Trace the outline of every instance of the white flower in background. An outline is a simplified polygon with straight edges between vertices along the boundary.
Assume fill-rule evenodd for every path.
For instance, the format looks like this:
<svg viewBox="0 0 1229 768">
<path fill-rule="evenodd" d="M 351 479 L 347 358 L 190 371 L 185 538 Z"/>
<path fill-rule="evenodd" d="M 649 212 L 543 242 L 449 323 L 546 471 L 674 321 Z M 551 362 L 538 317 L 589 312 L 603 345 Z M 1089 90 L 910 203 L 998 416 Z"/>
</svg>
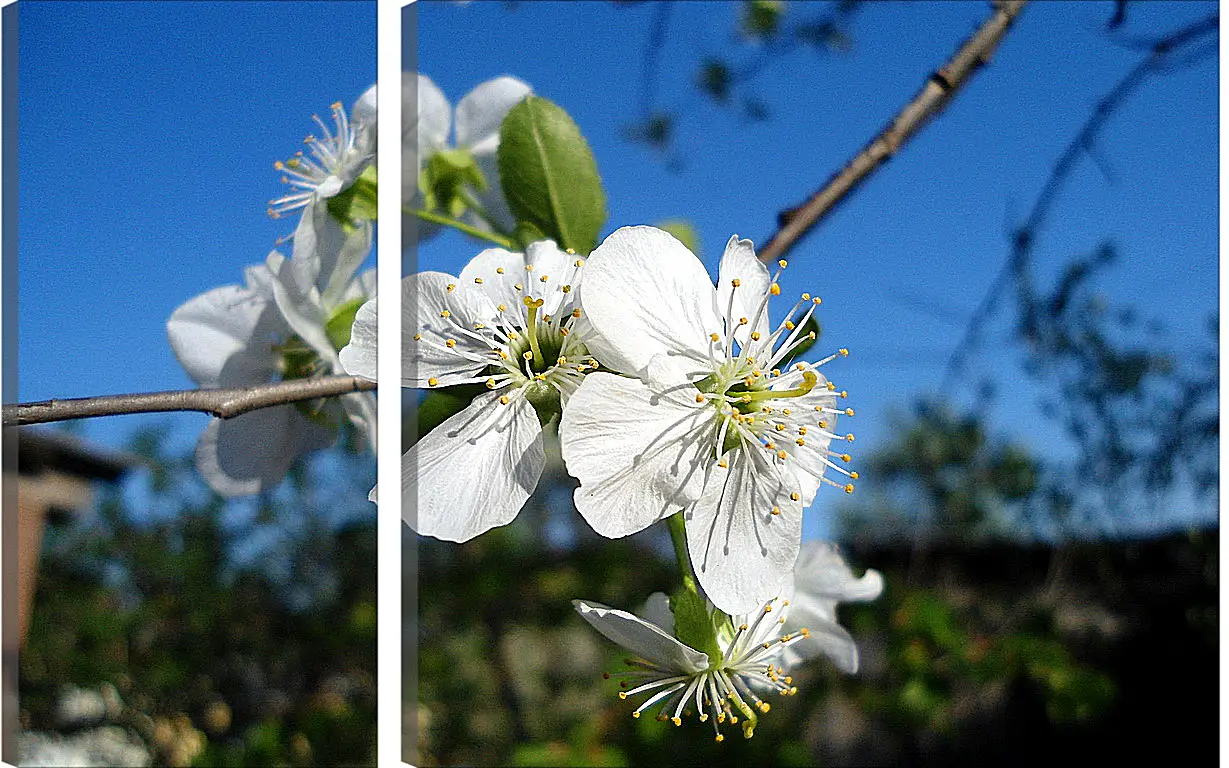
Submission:
<svg viewBox="0 0 1229 768">
<path fill-rule="evenodd" d="M 443 92 L 427 77 L 419 73 L 415 82 L 410 73 L 403 73 L 403 143 L 402 202 L 412 210 L 422 206 L 420 186 L 424 168 L 429 168 L 437 155 L 454 167 L 463 167 L 469 158 L 482 174 L 486 189 L 470 187 L 468 191 L 485 212 L 486 219 L 470 209 L 464 217 L 467 222 L 481 229 L 511 232 L 516 224 L 502 193 L 497 164 L 500 126 L 510 110 L 532 92 L 528 85 L 512 77 L 502 76 L 479 84 L 456 105 L 455 115 Z M 432 236 L 439 229 L 428 222 L 416 221 L 420 240 Z M 455 128 L 455 140 L 450 147 L 449 136 Z"/>
<path fill-rule="evenodd" d="M 292 255 L 288 260 L 276 250 L 270 253 L 265 262 L 273 279 L 271 286 L 274 301 L 288 325 L 314 355 L 317 375 L 342 375 L 346 374 L 338 352 L 349 343 L 355 316 L 363 304 L 376 294 L 376 272 L 372 269 L 356 275 L 357 269 L 369 254 L 372 243 L 372 226 L 368 221 L 355 224 L 347 233 L 321 204 L 307 207 L 295 233 Z M 345 414 L 367 439 L 374 452 L 376 443 L 376 410 L 374 394 L 362 391 L 337 398 Z"/>
<path fill-rule="evenodd" d="M 404 455 L 402 492 L 407 523 L 418 533 L 456 542 L 466 541 L 492 528 L 511 523 L 536 486 L 545 462 L 541 422 L 566 404 L 588 371 L 597 367 L 579 335 L 572 331 L 581 311 L 573 306 L 583 261 L 558 249 L 552 241 L 532 243 L 524 254 L 489 248 L 474 258 L 457 277 L 438 272 L 422 272 L 404 279 L 402 386 L 428 389 L 478 383 L 487 388 L 466 407 L 425 435 Z M 374 301 L 358 313 L 349 347 L 340 356 L 348 372 L 374 380 L 376 376 L 376 309 Z"/>
<path fill-rule="evenodd" d="M 861 578 L 856 578 L 833 544 L 823 541 L 813 540 L 803 542 L 795 565 L 793 589 L 789 594 L 790 612 L 784 627 L 788 632 L 798 632 L 803 625 L 809 629 L 809 636 L 783 650 L 782 661 L 789 668 L 821 654 L 826 655 L 843 672 L 854 674 L 858 668 L 858 650 L 850 634 L 837 623 L 836 607 L 839 602 L 872 601 L 880 597 L 885 582 L 879 572 L 869 568 Z"/>
<path fill-rule="evenodd" d="M 858 478 L 839 464 L 850 456 L 828 449 L 833 440 L 853 440 L 835 432 L 837 414 L 852 415 L 852 410 L 836 408 L 837 397 L 845 397 L 816 369 L 836 355 L 814 363 L 790 362 L 793 351 L 814 337 L 804 330 L 818 301 L 805 293 L 777 327 L 768 323 L 767 300 L 781 292 L 776 280 L 756 258 L 751 241 L 731 237 L 722 259 L 716 289 L 699 260 L 670 234 L 648 226 L 618 229 L 590 255 L 580 299 L 587 347 L 605 366 L 640 379 L 599 372 L 586 377 L 560 422 L 561 452 L 570 473 L 581 481 L 574 498 L 578 509 L 597 532 L 611 538 L 632 534 L 683 509 L 689 551 L 699 582 L 710 599 L 726 614 L 741 614 L 779 594 L 792 573 L 801 538 L 802 511 L 823 481 L 852 492 L 852 484 L 839 485 L 824 476 L 829 469 Z M 806 312 L 795 322 L 789 318 L 805 306 Z"/>
<path fill-rule="evenodd" d="M 294 256 L 288 260 L 275 252 L 267 265 L 251 266 L 246 272 L 246 285 L 223 286 L 196 297 L 175 310 L 167 324 L 172 349 L 193 380 L 203 388 L 220 388 L 256 385 L 286 379 L 341 372 L 336 349 L 348 340 L 349 324 L 358 306 L 374 288 L 374 273 L 352 277 L 370 245 L 370 226 L 360 227 L 352 237 L 341 236 L 327 225 L 328 215 L 308 210 L 296 236 Z M 341 404 L 328 400 L 264 408 L 232 418 L 212 420 L 197 443 L 196 458 L 198 469 L 212 489 L 225 496 L 253 494 L 276 487 L 297 457 L 332 444 L 343 411 L 361 429 L 374 431 L 374 399 L 369 392 L 341 397 Z"/>
<path fill-rule="evenodd" d="M 372 85 L 356 102 L 349 118 L 340 102 L 331 105 L 332 129 L 316 114 L 313 118 L 322 135 L 308 135 L 304 140 L 309 152 L 298 151 L 290 160 L 276 162 L 274 167 L 283 174 L 282 181 L 293 190 L 281 198 L 269 201 L 268 214 L 276 219 L 284 214 L 304 207 L 313 201 L 333 197 L 350 187 L 375 159 L 377 127 L 376 86 Z"/>
<path fill-rule="evenodd" d="M 689 646 L 674 637 L 673 620 L 666 595 L 657 592 L 649 598 L 643 617 L 595 603 L 574 599 L 573 604 L 584 619 L 606 637 L 639 657 L 626 660 L 631 671 L 605 676 L 621 678 L 620 699 L 642 695 L 646 697 L 633 712 L 633 718 L 658 705 L 658 719 L 681 725 L 683 715 L 696 712 L 700 722 L 711 721 L 717 741 L 725 740 L 719 726 L 727 722 L 734 726 L 743 721 L 744 736 L 751 738 L 757 719 L 756 712 L 767 713 L 771 706 L 760 694 L 793 695 L 798 691 L 780 661 L 782 653 L 791 646 L 809 639 L 810 631 L 805 628 L 785 633 L 783 626 L 790 605 L 787 600 L 773 599 L 757 610 L 725 620 L 717 629 L 716 638 L 720 659 Z"/>
</svg>

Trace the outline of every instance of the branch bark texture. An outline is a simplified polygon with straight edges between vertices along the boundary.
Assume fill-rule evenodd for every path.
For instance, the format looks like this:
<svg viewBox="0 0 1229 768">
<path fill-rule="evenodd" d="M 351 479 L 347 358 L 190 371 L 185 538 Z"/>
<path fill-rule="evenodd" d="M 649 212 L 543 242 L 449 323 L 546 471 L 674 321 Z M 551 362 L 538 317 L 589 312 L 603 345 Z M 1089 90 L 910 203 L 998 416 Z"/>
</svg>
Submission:
<svg viewBox="0 0 1229 768">
<path fill-rule="evenodd" d="M 759 258 L 766 263 L 778 260 L 864 180 L 903 146 L 935 115 L 942 110 L 975 71 L 987 63 L 1025 4 L 1026 0 L 1006 0 L 995 3 L 993 14 L 965 41 L 948 62 L 929 76 L 919 92 L 870 143 L 805 202 L 780 214 L 777 231 L 759 251 Z"/>
<path fill-rule="evenodd" d="M 378 387 L 374 381 L 352 376 L 333 376 L 287 381 L 248 387 L 224 389 L 204 389 L 116 395 L 70 399 L 59 399 L 3 406 L 3 426 L 8 427 L 105 416 L 160 412 L 195 411 L 208 413 L 218 418 L 230 418 L 259 409 L 321 398 L 334 397 L 356 392 L 373 391 Z"/>
</svg>

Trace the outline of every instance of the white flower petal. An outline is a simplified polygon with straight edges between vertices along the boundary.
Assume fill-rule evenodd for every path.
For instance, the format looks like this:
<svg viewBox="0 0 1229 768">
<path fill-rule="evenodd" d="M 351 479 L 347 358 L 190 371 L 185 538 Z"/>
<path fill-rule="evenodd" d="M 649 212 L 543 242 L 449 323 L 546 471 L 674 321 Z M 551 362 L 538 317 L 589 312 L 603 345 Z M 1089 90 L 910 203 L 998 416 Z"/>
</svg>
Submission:
<svg viewBox="0 0 1229 768">
<path fill-rule="evenodd" d="M 577 508 L 597 533 L 610 538 L 628 536 L 674 513 L 699 496 L 706 462 L 710 462 L 717 431 L 709 411 L 694 402 L 695 388 L 688 394 L 674 393 L 657 396 L 641 381 L 605 373 L 591 373 L 571 397 L 560 421 L 560 449 L 569 473 L 581 481 L 574 495 Z"/>
<path fill-rule="evenodd" d="M 345 415 L 358 431 L 360 436 L 365 439 L 374 454 L 377 448 L 377 415 L 376 400 L 374 394 L 370 392 L 358 392 L 342 396 L 338 399 Z"/>
<path fill-rule="evenodd" d="M 674 628 L 674 618 L 670 606 L 669 596 L 662 592 L 656 592 L 651 594 L 639 612 L 639 616 L 645 620 L 657 626 L 669 635 L 673 636 Z"/>
<path fill-rule="evenodd" d="M 340 362 L 347 373 L 375 381 L 377 373 L 377 319 L 378 315 L 377 300 L 373 298 L 361 306 L 356 314 L 351 333 L 350 341 L 339 353 Z"/>
<path fill-rule="evenodd" d="M 414 177 L 415 185 L 423 163 L 429 155 L 446 147 L 452 119 L 451 106 L 439 88 L 426 75 L 418 74 L 416 88 L 417 104 L 413 105 L 404 102 L 410 95 L 403 77 L 403 115 L 410 127 L 409 136 L 413 137 L 413 141 L 405 142 L 406 132 L 403 130 L 403 152 L 407 145 L 417 149 L 417 170 Z"/>
<path fill-rule="evenodd" d="M 802 511 L 800 503 L 791 499 L 790 494 L 797 491 L 792 476 L 764 458 L 754 459 L 745 452 L 761 448 L 743 448 L 726 454 L 730 468 L 712 467 L 702 497 L 690 507 L 685 518 L 689 553 L 698 579 L 710 600 L 725 613 L 733 615 L 750 612 L 777 596 L 792 575 L 801 537 Z M 775 506 L 780 514 L 771 514 Z"/>
<path fill-rule="evenodd" d="M 540 314 L 555 315 L 565 305 L 570 306 L 570 294 L 561 290 L 562 285 L 572 285 L 577 279 L 576 256 L 565 253 L 551 240 L 529 243 L 524 253 L 517 253 L 498 248 L 485 249 L 469 262 L 459 275 L 461 283 L 480 286 L 495 305 L 502 304 L 507 307 L 506 313 L 513 316 L 525 316 L 524 297 L 545 301 Z"/>
<path fill-rule="evenodd" d="M 782 650 L 781 657 L 786 667 L 792 667 L 823 654 L 827 656 L 837 668 L 846 673 L 852 674 L 857 671 L 859 662 L 858 649 L 851 635 L 842 627 L 834 621 L 800 608 L 794 602 L 787 626 L 788 631 L 795 632 L 803 626 L 808 630 L 809 636 L 795 642 Z"/>
<path fill-rule="evenodd" d="M 311 422 L 294 406 L 286 405 L 262 409 L 227 419 L 214 419 L 203 432 L 198 442 L 195 456 L 198 469 L 211 488 L 225 496 L 249 495 L 272 489 L 279 484 L 292 464 L 299 456 L 331 444 L 336 436 L 334 430 Z"/>
<path fill-rule="evenodd" d="M 595 336 L 586 339 L 588 347 L 604 365 L 625 373 L 638 376 L 655 355 L 662 353 L 678 356 L 709 369 L 709 335 L 723 331 L 719 317 L 712 311 L 714 288 L 702 264 L 684 245 L 668 233 L 652 227 L 637 226 L 621 228 L 609 236 L 586 260 L 579 303 Z"/>
<path fill-rule="evenodd" d="M 168 320 L 168 336 L 175 354 L 191 378 L 202 387 L 230 387 L 267 382 L 277 371 L 280 356 L 273 348 L 273 338 L 286 327 L 272 304 L 246 288 L 232 285 L 217 288 L 190 300 L 176 309 Z"/>
<path fill-rule="evenodd" d="M 476 324 L 489 327 L 494 324 L 495 311 L 488 298 L 477 286 L 461 283 L 459 279 L 440 272 L 421 272 L 403 279 L 402 284 L 404 306 L 402 336 L 402 386 L 416 388 L 435 386 L 448 386 L 473 377 L 491 363 L 487 358 L 492 346 L 474 337 Z M 448 347 L 448 340 L 454 341 L 454 346 Z"/>
<path fill-rule="evenodd" d="M 837 547 L 827 541 L 812 540 L 802 543 L 795 568 L 795 592 L 834 602 L 869 601 L 879 598 L 884 586 L 883 576 L 877 571 L 869 568 L 861 578 L 856 577 L 840 555 Z"/>
<path fill-rule="evenodd" d="M 615 643 L 648 661 L 668 669 L 673 669 L 688 675 L 698 674 L 708 668 L 709 659 L 706 653 L 690 648 L 652 623 L 643 620 L 628 612 L 610 608 L 604 605 L 580 600 L 573 600 L 573 605 L 582 617 L 603 635 Z"/>
<path fill-rule="evenodd" d="M 407 523 L 420 534 L 462 543 L 492 528 L 512 522 L 536 486 L 545 462 L 540 425 L 534 407 L 519 396 L 506 405 L 499 405 L 500 392 L 481 393 L 470 405 L 429 432 L 403 457 L 403 514 Z"/>
<path fill-rule="evenodd" d="M 301 339 L 306 342 L 330 367 L 336 359 L 336 353 L 325 329 L 327 317 L 315 284 L 319 274 L 319 263 L 314 256 L 297 259 L 287 259 L 276 251 L 272 251 L 265 260 L 273 279 L 272 284 L 274 300 L 285 321 Z"/>
<path fill-rule="evenodd" d="M 730 323 L 736 323 L 743 317 L 748 318 L 749 324 L 735 328 L 735 337 L 740 345 L 748 343 L 750 332 L 757 331 L 766 339 L 770 331 L 767 305 L 760 311 L 760 307 L 768 293 L 771 280 L 767 268 L 756 257 L 752 241 L 734 235 L 729 240 L 720 263 L 715 311 L 724 317 L 728 310 Z M 731 282 L 739 279 L 740 286 L 735 288 Z"/>
<path fill-rule="evenodd" d="M 355 103 L 352 110 L 351 117 L 352 122 L 357 123 L 370 123 L 377 120 L 377 85 L 372 85 L 363 93 Z"/>
<path fill-rule="evenodd" d="M 493 154 L 497 150 L 500 126 L 510 110 L 532 92 L 528 85 L 512 77 L 502 76 L 479 84 L 458 103 L 456 110 L 456 143 L 458 147 L 469 148 L 474 155 Z"/>
<path fill-rule="evenodd" d="M 467 286 L 478 286 L 489 298 L 493 305 L 505 305 L 507 315 L 514 317 L 524 314 L 523 299 L 523 291 L 516 288 L 516 284 L 524 285 L 530 277 L 525 271 L 525 258 L 523 254 L 499 248 L 486 248 L 469 261 L 460 273 L 458 282 Z"/>
<path fill-rule="evenodd" d="M 295 232 L 292 263 L 305 265 L 297 268 L 303 270 L 304 280 L 310 278 L 319 293 L 322 305 L 327 308 L 339 305 L 341 297 L 352 283 L 355 272 L 371 251 L 372 229 L 370 222 L 363 222 L 347 233 L 328 211 L 326 205 L 313 203 L 306 207 Z"/>
</svg>

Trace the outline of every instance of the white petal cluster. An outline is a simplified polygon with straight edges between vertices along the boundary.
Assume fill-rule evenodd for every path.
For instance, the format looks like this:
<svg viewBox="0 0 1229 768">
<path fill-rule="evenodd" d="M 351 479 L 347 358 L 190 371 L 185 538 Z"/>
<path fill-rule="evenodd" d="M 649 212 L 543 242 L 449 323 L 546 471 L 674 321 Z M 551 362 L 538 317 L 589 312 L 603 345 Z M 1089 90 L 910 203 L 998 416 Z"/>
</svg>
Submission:
<svg viewBox="0 0 1229 768">
<path fill-rule="evenodd" d="M 330 130 L 317 116 L 322 137 L 308 136 L 309 152 L 277 165 L 294 192 L 269 204 L 272 216 L 299 210 L 290 257 L 274 249 L 263 264 L 247 268 L 245 285 L 229 285 L 206 292 L 178 307 L 167 322 L 170 345 L 192 379 L 204 388 L 248 386 L 311 376 L 345 374 L 337 351 L 348 342 L 354 314 L 375 292 L 375 270 L 357 274 L 372 248 L 372 223 L 351 221 L 344 227 L 329 213 L 325 200 L 349 188 L 375 158 L 376 92 L 374 85 L 357 101 L 349 118 L 339 104 L 333 106 L 334 129 Z M 265 408 L 225 420 L 214 419 L 202 434 L 196 450 L 196 465 L 211 488 L 227 497 L 267 491 L 278 484 L 297 457 L 333 443 L 340 423 L 348 419 L 375 449 L 375 396 L 356 392 L 337 399 Z"/>
<path fill-rule="evenodd" d="M 531 244 L 523 254 L 489 248 L 478 255 L 456 276 L 435 272 L 421 272 L 403 280 L 403 325 L 402 386 L 425 389 L 477 383 L 486 388 L 465 408 L 422 437 L 403 458 L 403 509 L 407 522 L 416 532 L 450 541 L 466 541 L 490 529 L 511 522 L 535 488 L 545 463 L 540 414 L 562 408 L 596 364 L 574 328 L 581 315 L 574 302 L 585 262 L 574 255 L 562 251 L 550 240 Z M 350 346 L 342 351 L 342 361 L 349 373 L 375 379 L 376 310 L 373 303 L 358 312 Z"/>
<path fill-rule="evenodd" d="M 563 414 L 560 426 L 561 449 L 569 472 L 581 481 L 574 502 L 596 532 L 612 538 L 630 535 L 681 510 L 685 516 L 689 553 L 701 586 L 716 606 L 728 614 L 743 614 L 780 593 L 793 570 L 801 538 L 802 512 L 823 482 L 853 491 L 853 484 L 832 482 L 825 474 L 834 471 L 856 479 L 844 466 L 850 455 L 830 449 L 833 442 L 853 439 L 836 431 L 837 417 L 854 413 L 836 406 L 842 393 L 817 369 L 837 354 L 816 362 L 794 362 L 792 353 L 815 336 L 804 330 L 819 300 L 805 293 L 777 326 L 769 322 L 768 299 L 781 293 L 777 280 L 755 256 L 751 241 L 731 237 L 722 259 L 718 284 L 714 286 L 700 261 L 670 234 L 651 227 L 629 227 L 616 231 L 589 256 L 581 299 L 587 348 L 611 372 L 588 375 Z"/>
<path fill-rule="evenodd" d="M 291 189 L 287 194 L 269 202 L 268 214 L 275 218 L 304 207 L 314 202 L 336 196 L 349 187 L 376 160 L 377 110 L 377 89 L 373 84 L 356 102 L 349 117 L 340 102 L 331 105 L 332 129 L 317 114 L 312 117 L 320 131 L 320 135 L 309 134 L 304 140 L 308 152 L 300 150 L 288 160 L 275 162 L 274 167 L 283 174 L 282 181 Z"/>
<path fill-rule="evenodd" d="M 502 193 L 496 157 L 501 124 L 510 110 L 532 92 L 530 86 L 512 77 L 503 76 L 481 83 L 457 103 L 455 112 L 441 90 L 426 75 L 403 73 L 402 203 L 413 210 L 421 205 L 418 185 L 423 169 L 434 154 L 450 149 L 463 150 L 469 153 L 486 181 L 486 189 L 473 189 L 474 199 L 486 213 L 485 219 L 472 210 L 465 213 L 466 222 L 487 232 L 493 228 L 510 233 L 516 224 Z M 432 236 L 439 230 L 427 222 L 415 221 L 420 241 Z"/>
<path fill-rule="evenodd" d="M 719 725 L 743 723 L 744 735 L 750 739 L 758 713 L 768 713 L 771 704 L 764 698 L 773 694 L 792 695 L 798 692 L 790 673 L 797 665 L 824 654 L 846 673 L 857 670 L 857 649 L 847 631 L 836 622 L 835 608 L 838 601 L 875 599 L 883 588 L 882 576 L 873 570 L 856 580 L 832 544 L 817 541 L 805 543 L 792 586 L 754 612 L 730 617 L 718 627 L 716 638 L 721 657 L 715 658 L 676 639 L 667 596 L 659 592 L 651 596 L 639 615 L 576 599 L 573 603 L 580 615 L 604 636 L 636 655 L 626 660 L 629 670 L 603 676 L 620 678 L 620 699 L 644 696 L 632 714 L 635 718 L 656 706 L 658 719 L 680 725 L 684 716 L 695 712 L 700 722 L 711 721 L 717 742 L 725 740 Z"/>
</svg>

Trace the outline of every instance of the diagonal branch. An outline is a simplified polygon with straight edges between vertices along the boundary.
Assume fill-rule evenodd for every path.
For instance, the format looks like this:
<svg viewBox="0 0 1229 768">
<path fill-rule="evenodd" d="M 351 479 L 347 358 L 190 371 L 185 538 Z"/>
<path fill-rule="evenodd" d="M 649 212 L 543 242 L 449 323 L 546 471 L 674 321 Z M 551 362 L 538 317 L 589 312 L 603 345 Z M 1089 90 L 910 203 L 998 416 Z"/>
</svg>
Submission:
<svg viewBox="0 0 1229 768">
<path fill-rule="evenodd" d="M 975 71 L 988 62 L 1002 39 L 1022 9 L 1026 0 L 1006 0 L 996 3 L 994 12 L 971 37 L 967 39 L 947 63 L 928 77 L 922 88 L 882 132 L 867 145 L 842 169 L 804 203 L 779 214 L 779 229 L 759 251 L 759 258 L 766 263 L 779 259 L 870 174 L 891 157 L 923 127 L 929 119 L 942 110 Z"/>
<path fill-rule="evenodd" d="M 947 361 L 940 391 L 950 391 L 967 355 L 975 344 L 981 329 L 993 314 L 999 299 L 1014 278 L 1025 281 L 1027 267 L 1034 243 L 1063 185 L 1082 155 L 1089 152 L 1107 121 L 1121 106 L 1149 77 L 1166 71 L 1166 67 L 1172 64 L 1175 56 L 1219 31 L 1219 13 L 1213 14 L 1152 43 L 1151 49 L 1100 101 L 1058 159 L 1023 224 L 1013 233 L 1010 253 L 966 325 L 963 335 Z M 1207 49 L 1195 47 L 1196 53 Z"/>
<path fill-rule="evenodd" d="M 321 398 L 334 397 L 356 392 L 373 391 L 378 387 L 374 381 L 352 376 L 332 376 L 320 378 L 300 379 L 255 386 L 224 389 L 204 389 L 115 395 L 3 405 L 3 426 L 7 427 L 103 416 L 180 411 L 196 411 L 208 413 L 218 418 L 229 418 L 260 409 Z"/>
</svg>

